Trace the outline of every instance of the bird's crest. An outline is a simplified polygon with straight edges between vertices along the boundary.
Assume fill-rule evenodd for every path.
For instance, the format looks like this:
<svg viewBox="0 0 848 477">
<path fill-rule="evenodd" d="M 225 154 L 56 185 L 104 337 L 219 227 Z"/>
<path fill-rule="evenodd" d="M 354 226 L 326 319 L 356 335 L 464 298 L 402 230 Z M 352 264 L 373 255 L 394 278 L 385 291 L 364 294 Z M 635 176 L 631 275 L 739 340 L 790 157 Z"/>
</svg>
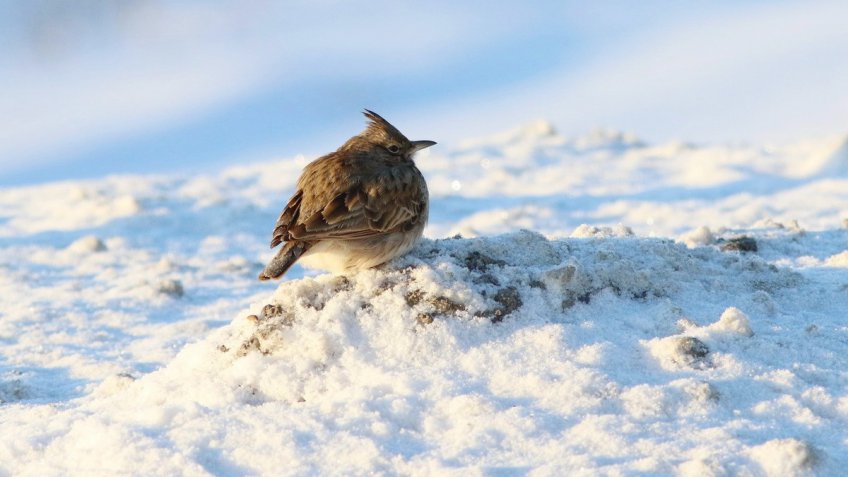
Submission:
<svg viewBox="0 0 848 477">
<path fill-rule="evenodd" d="M 369 121 L 364 135 L 375 137 L 385 136 L 397 140 L 409 141 L 400 131 L 378 114 L 366 108 L 363 113 Z"/>
</svg>

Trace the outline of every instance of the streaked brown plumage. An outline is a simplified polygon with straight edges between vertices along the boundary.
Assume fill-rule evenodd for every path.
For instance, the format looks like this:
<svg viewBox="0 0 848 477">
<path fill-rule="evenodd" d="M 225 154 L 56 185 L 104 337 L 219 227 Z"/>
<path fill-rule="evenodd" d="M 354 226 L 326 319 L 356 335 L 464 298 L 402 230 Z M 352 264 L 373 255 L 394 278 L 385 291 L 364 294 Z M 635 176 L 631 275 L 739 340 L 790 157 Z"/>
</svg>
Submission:
<svg viewBox="0 0 848 477">
<path fill-rule="evenodd" d="M 260 280 L 279 278 L 299 259 L 306 265 L 327 269 L 336 273 L 345 273 L 378 265 L 409 251 L 422 233 L 428 217 L 428 192 L 424 178 L 413 162 L 412 157 L 416 151 L 434 145 L 434 141 L 410 141 L 392 125 L 374 112 L 365 109 L 365 116 L 371 121 L 363 132 L 351 138 L 336 151 L 320 158 L 307 165 L 297 183 L 297 189 L 278 219 L 270 246 L 284 245 L 259 276 Z"/>
</svg>

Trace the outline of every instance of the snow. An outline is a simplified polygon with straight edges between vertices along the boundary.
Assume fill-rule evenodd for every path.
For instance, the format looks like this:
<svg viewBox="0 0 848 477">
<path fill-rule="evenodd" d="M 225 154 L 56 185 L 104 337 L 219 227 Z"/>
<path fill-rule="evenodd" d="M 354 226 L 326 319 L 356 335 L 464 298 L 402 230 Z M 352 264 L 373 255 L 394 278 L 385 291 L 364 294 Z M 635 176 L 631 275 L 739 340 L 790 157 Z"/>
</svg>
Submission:
<svg viewBox="0 0 848 477">
<path fill-rule="evenodd" d="M 285 282 L 259 283 L 255 278 L 269 256 L 270 229 L 308 157 L 295 157 L 182 176 L 126 176 L 0 189 L 0 475 L 658 475 L 839 475 L 848 462 L 848 362 L 845 316 L 848 302 L 848 193 L 843 136 L 786 146 L 650 144 L 630 134 L 599 130 L 581 137 L 561 137 L 549 123 L 537 122 L 504 133 L 442 146 L 417 158 L 431 189 L 431 220 L 424 238 L 411 253 L 388 264 L 343 278 L 293 268 Z"/>
</svg>

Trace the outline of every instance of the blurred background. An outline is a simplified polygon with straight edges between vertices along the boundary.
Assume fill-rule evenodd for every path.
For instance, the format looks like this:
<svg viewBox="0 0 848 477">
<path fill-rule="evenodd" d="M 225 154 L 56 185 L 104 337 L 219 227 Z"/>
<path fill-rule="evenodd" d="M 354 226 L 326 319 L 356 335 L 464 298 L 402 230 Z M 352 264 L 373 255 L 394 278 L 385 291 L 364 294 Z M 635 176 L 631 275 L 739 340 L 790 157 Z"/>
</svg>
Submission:
<svg viewBox="0 0 848 477">
<path fill-rule="evenodd" d="M 160 173 L 210 170 L 234 163 L 304 154 L 310 157 L 330 151 L 363 127 L 362 108 L 375 109 L 414 139 L 432 139 L 444 143 L 495 132 L 541 118 L 550 120 L 563 135 L 580 135 L 598 127 L 625 130 L 649 141 L 784 143 L 848 132 L 848 3 L 823 1 L 603 2 L 553 1 L 490 2 L 300 1 L 18 0 L 0 0 L 0 186 L 125 173 Z"/>
</svg>

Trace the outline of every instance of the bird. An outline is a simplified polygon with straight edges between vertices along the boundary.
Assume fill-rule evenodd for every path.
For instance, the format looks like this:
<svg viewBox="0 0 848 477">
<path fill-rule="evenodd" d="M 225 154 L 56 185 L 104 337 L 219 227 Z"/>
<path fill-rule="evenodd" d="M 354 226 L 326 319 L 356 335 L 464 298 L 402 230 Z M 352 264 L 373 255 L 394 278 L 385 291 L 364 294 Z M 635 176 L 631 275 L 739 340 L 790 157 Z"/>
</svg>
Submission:
<svg viewBox="0 0 848 477">
<path fill-rule="evenodd" d="M 346 274 L 380 265 L 411 250 L 422 234 L 428 219 L 429 195 L 425 179 L 413 161 L 414 153 L 437 144 L 429 140 L 411 141 L 396 128 L 375 112 L 365 109 L 363 113 L 368 121 L 365 130 L 349 139 L 338 149 L 311 162 L 304 169 L 297 183 L 295 191 L 277 220 L 272 235 L 271 248 L 283 245 L 257 278 L 264 280 L 281 278 L 296 261 L 311 268 L 324 269 L 336 274 Z"/>
</svg>

